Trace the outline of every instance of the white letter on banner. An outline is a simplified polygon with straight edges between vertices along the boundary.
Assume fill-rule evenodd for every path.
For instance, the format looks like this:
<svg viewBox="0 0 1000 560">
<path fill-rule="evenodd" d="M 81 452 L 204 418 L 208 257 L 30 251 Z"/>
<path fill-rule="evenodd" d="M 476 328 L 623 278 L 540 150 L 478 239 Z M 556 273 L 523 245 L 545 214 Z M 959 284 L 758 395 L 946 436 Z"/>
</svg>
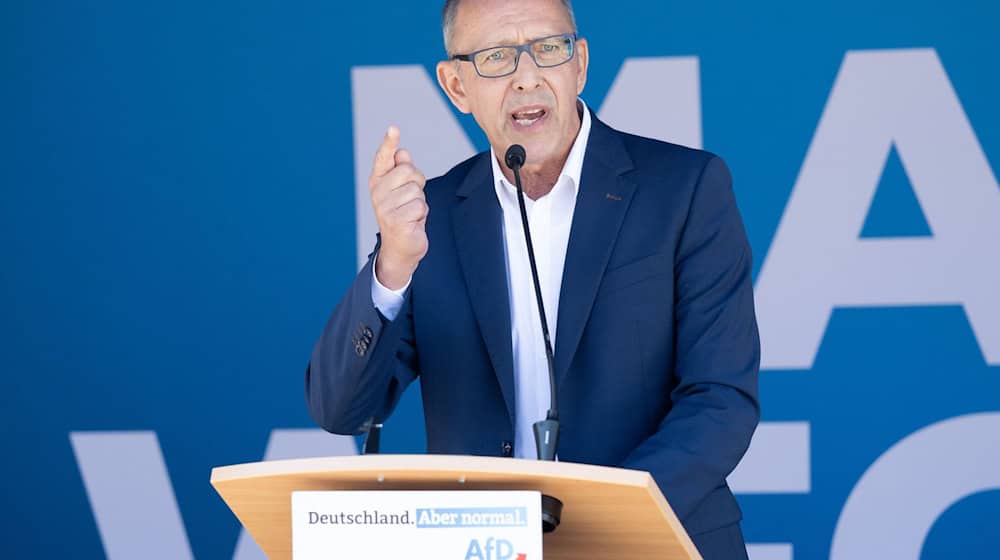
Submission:
<svg viewBox="0 0 1000 560">
<path fill-rule="evenodd" d="M 390 124 L 396 124 L 401 130 L 400 146 L 411 151 L 415 163 L 429 179 L 442 174 L 476 152 L 439 88 L 421 65 L 353 67 L 351 72 L 352 82 L 355 170 L 356 243 L 358 268 L 363 266 L 374 245 L 377 225 L 371 206 L 368 181 L 375 152 Z M 697 148 L 701 147 L 701 115 L 698 59 L 694 57 L 627 59 L 606 98 L 600 112 L 601 119 L 626 131 Z"/>
<path fill-rule="evenodd" d="M 191 549 L 155 432 L 147 431 L 125 431 L 121 432 L 70 432 L 70 438 L 107 558 L 111 560 L 142 558 L 150 560 L 180 560 L 193 558 Z M 358 453 L 352 436 L 334 436 L 320 429 L 274 430 L 271 434 L 264 460 L 272 460 L 319 456 L 352 455 Z M 235 560 L 262 560 L 267 557 L 243 529 L 234 556 Z M 142 510 L 143 516 L 134 515 Z"/>
<path fill-rule="evenodd" d="M 126 432 L 70 432 L 70 439 L 95 519 L 106 557 L 112 560 L 143 558 L 154 560 L 163 559 L 185 560 L 193 557 L 156 434 L 150 431 L 130 431 Z"/>
<path fill-rule="evenodd" d="M 962 304 L 987 363 L 1000 366 L 1000 298 L 996 298 L 1000 272 L 1000 188 L 935 50 L 927 49 L 848 52 L 756 284 L 756 308 L 762 343 L 762 369 L 811 368 L 834 306 L 854 307 Z M 895 146 L 934 236 L 930 238 L 858 239 L 892 145 Z"/>
<path fill-rule="evenodd" d="M 626 132 L 700 149 L 702 145 L 702 125 L 699 57 L 657 57 L 653 58 L 630 58 L 625 60 L 600 109 L 600 118 L 612 126 Z"/>
<path fill-rule="evenodd" d="M 935 521 L 953 504 L 976 493 L 1000 489 L 1000 438 L 990 437 L 1000 433 L 1000 412 L 967 415 L 942 421 L 913 433 L 889 449 L 870 466 L 853 489 L 842 511 L 834 533 L 830 560 L 853 560 L 861 558 L 881 558 L 899 560 L 919 560 L 924 543 Z"/>
<path fill-rule="evenodd" d="M 807 493 L 811 492 L 810 431 L 810 422 L 761 422 L 753 436 L 749 449 L 727 480 L 733 492 L 740 494 L 778 494 Z"/>
<path fill-rule="evenodd" d="M 443 174 L 455 165 L 473 155 L 475 151 L 438 87 L 421 65 L 354 67 L 351 71 L 355 166 L 356 243 L 358 267 L 362 267 L 373 248 L 378 227 L 372 208 L 368 182 L 377 149 L 381 143 L 389 125 L 396 125 L 400 130 L 400 147 L 408 150 L 412 154 L 414 163 L 429 179 Z"/>
<path fill-rule="evenodd" d="M 774 544 L 768 543 L 766 544 L 747 544 L 747 551 L 749 560 L 793 560 L 793 545 L 786 543 L 780 543 Z"/>
</svg>

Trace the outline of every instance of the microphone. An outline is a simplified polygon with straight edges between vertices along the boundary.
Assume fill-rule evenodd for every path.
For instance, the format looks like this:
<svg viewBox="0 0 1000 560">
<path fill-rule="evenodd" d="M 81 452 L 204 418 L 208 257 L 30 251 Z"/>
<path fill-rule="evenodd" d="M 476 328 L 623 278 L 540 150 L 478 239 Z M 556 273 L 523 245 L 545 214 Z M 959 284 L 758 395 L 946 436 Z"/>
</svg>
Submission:
<svg viewBox="0 0 1000 560">
<path fill-rule="evenodd" d="M 538 460 L 551 461 L 555 459 L 558 440 L 559 427 L 556 382 L 553 354 L 533 248 L 524 199 L 520 170 L 526 160 L 525 148 L 517 143 L 507 149 L 504 161 L 514 174 L 523 232 L 524 232 L 544 342 L 548 369 L 550 392 L 550 406 L 545 419 L 537 422 L 533 425 Z"/>
<path fill-rule="evenodd" d="M 526 160 L 526 152 L 522 145 L 516 144 L 512 144 L 507 150 L 505 154 L 505 164 L 514 172 L 519 191 L 520 191 L 520 184 L 519 173 L 520 169 L 524 164 Z"/>
</svg>

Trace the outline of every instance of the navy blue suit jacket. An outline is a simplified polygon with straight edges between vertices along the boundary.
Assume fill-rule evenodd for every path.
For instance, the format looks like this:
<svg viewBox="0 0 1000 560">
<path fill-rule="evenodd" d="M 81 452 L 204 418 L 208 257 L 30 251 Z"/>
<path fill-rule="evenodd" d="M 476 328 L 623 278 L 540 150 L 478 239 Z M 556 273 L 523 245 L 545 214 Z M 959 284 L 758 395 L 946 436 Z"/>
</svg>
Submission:
<svg viewBox="0 0 1000 560">
<path fill-rule="evenodd" d="M 750 251 L 725 164 L 713 154 L 618 132 L 594 118 L 585 157 L 562 280 L 555 353 L 561 426 L 558 454 L 562 461 L 618 466 L 649 471 L 692 536 L 736 522 L 742 515 L 725 479 L 745 452 L 759 417 L 757 390 L 759 343 L 752 298 Z M 371 297 L 371 258 L 331 317 L 314 349 L 306 376 L 306 395 L 311 416 L 327 431 L 352 434 L 370 417 L 387 418 L 410 381 L 420 378 L 429 452 L 503 456 L 514 438 L 514 378 L 501 211 L 494 189 L 488 151 L 473 157 L 426 184 L 429 250 L 416 271 L 399 315 L 390 323 L 375 310 Z"/>
</svg>

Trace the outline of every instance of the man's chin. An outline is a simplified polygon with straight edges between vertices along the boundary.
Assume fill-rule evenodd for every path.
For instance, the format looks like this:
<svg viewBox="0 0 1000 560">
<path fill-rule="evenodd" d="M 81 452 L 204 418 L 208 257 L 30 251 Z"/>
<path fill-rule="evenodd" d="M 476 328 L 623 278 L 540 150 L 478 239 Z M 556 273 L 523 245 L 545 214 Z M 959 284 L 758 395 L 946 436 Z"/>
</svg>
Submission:
<svg viewBox="0 0 1000 560">
<path fill-rule="evenodd" d="M 526 166 L 530 167 L 540 165 L 553 156 L 552 146 L 556 141 L 551 139 L 536 137 L 525 137 L 522 135 L 511 135 L 506 145 L 498 155 L 503 158 L 506 149 L 511 145 L 518 144 L 522 146 L 526 152 Z"/>
<path fill-rule="evenodd" d="M 530 169 L 544 166 L 552 163 L 553 158 L 558 158 L 558 150 L 554 147 L 559 144 L 559 139 L 549 134 L 525 134 L 509 133 L 504 135 L 503 144 L 499 146 L 493 146 L 499 160 L 503 163 L 506 151 L 511 145 L 518 144 L 525 148 L 526 156 L 526 167 Z"/>
</svg>

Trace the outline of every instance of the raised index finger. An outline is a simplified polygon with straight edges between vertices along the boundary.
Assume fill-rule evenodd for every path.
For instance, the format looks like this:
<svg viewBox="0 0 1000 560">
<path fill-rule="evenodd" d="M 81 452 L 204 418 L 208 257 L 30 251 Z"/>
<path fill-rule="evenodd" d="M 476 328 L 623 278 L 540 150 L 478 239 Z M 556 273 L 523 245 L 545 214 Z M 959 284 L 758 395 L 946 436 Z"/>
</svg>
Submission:
<svg viewBox="0 0 1000 560">
<path fill-rule="evenodd" d="M 373 178 L 380 178 L 390 171 L 395 167 L 395 154 L 398 147 L 400 136 L 400 130 L 395 126 L 390 126 L 383 140 L 376 153 L 372 174 Z"/>
</svg>

